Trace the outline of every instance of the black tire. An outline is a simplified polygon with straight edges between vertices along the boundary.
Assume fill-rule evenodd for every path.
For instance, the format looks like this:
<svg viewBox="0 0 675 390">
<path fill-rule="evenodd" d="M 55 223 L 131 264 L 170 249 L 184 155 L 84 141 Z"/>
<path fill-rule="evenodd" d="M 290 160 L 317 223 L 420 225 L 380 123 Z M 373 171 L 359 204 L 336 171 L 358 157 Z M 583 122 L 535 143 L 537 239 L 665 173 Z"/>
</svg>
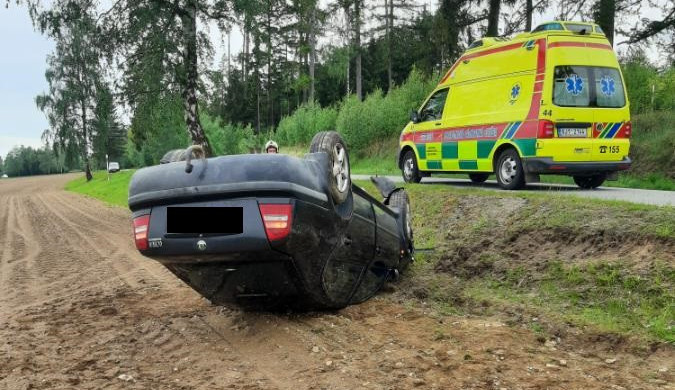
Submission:
<svg viewBox="0 0 675 390">
<path fill-rule="evenodd" d="M 508 190 L 514 190 L 522 188 L 525 186 L 525 174 L 522 162 L 516 150 L 514 149 L 505 149 L 499 156 L 494 168 L 497 181 L 501 188 Z"/>
<path fill-rule="evenodd" d="M 489 175 L 490 174 L 484 173 L 472 173 L 474 174 L 469 174 L 469 176 L 470 180 L 474 183 L 482 183 L 486 181 L 488 179 Z"/>
<path fill-rule="evenodd" d="M 414 252 L 414 235 L 412 225 L 412 215 L 409 198 L 406 191 L 403 189 L 398 189 L 391 194 L 389 199 L 388 206 L 398 212 L 401 216 L 403 227 L 404 240 L 406 245 L 407 255 L 399 266 L 399 270 L 402 271 L 406 269 L 412 259 L 412 255 Z"/>
<path fill-rule="evenodd" d="M 594 189 L 602 185 L 606 179 L 606 174 L 597 174 L 599 175 L 585 176 L 573 176 L 574 181 L 580 188 L 585 189 Z"/>
<path fill-rule="evenodd" d="M 160 164 L 165 164 L 173 162 L 184 161 L 186 160 L 186 150 L 184 149 L 176 149 L 166 152 L 165 154 L 160 160 Z"/>
<path fill-rule="evenodd" d="M 410 183 L 418 183 L 422 180 L 422 176 L 418 168 L 418 165 L 414 151 L 408 150 L 404 155 L 401 165 L 402 176 L 403 176 L 405 182 Z"/>
<path fill-rule="evenodd" d="M 332 170 L 328 173 L 329 177 L 330 189 L 334 204 L 338 205 L 344 202 L 348 199 L 351 192 L 351 183 L 349 157 L 346 144 L 338 133 L 334 131 L 327 131 L 317 133 L 312 140 L 310 147 L 310 153 L 318 153 L 323 152 L 329 155 Z"/>
</svg>

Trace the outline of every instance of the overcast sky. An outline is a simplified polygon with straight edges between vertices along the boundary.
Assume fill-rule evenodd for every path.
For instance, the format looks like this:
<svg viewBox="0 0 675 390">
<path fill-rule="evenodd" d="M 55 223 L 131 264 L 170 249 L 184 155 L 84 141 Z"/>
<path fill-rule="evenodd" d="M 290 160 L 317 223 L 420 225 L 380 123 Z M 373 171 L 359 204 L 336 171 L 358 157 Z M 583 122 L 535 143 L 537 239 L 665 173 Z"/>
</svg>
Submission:
<svg viewBox="0 0 675 390">
<path fill-rule="evenodd" d="M 18 145 L 38 147 L 42 145 L 40 137 L 48 125 L 44 114 L 35 107 L 34 98 L 48 89 L 44 76 L 46 65 L 46 56 L 54 49 L 54 43 L 44 37 L 34 30 L 26 9 L 18 7 L 12 3 L 9 8 L 0 7 L 0 155 L 4 159 L 9 150 Z M 225 53 L 227 41 L 214 27 L 210 27 L 210 34 L 213 44 L 216 49 L 212 67 L 216 67 Z M 241 34 L 235 26 L 231 35 L 231 52 L 233 56 L 241 50 L 242 42 Z M 534 26 L 544 21 L 554 19 L 554 11 L 550 10 L 545 15 L 536 15 L 533 22 Z M 660 13 L 644 8 L 640 17 L 656 18 Z M 418 2 L 428 4 L 428 9 L 432 10 L 436 8 L 437 0 L 418 0 Z M 653 46 L 649 54 L 652 61 L 659 62 L 659 55 Z M 208 26 L 201 26 L 203 30 Z"/>
</svg>

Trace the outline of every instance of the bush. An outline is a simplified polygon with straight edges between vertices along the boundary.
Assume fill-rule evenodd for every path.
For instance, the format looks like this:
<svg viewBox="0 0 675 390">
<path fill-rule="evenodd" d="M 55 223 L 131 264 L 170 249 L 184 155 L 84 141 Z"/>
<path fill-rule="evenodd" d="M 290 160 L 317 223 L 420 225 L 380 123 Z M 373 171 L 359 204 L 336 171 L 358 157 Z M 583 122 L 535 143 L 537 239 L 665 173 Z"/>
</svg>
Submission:
<svg viewBox="0 0 675 390">
<path fill-rule="evenodd" d="M 280 122 L 277 128 L 276 137 L 279 143 L 289 145 L 308 144 L 316 133 L 323 131 L 334 130 L 335 128 L 337 116 L 337 110 L 331 107 L 325 108 L 321 108 L 317 103 L 311 103 L 300 107 L 291 115 L 284 117 Z"/>
<path fill-rule="evenodd" d="M 365 150 L 371 143 L 398 136 L 403 128 L 409 120 L 409 114 L 411 110 L 419 108 L 423 101 L 437 84 L 435 78 L 425 78 L 420 72 L 413 70 L 404 84 L 399 87 L 393 89 L 385 97 L 379 89 L 369 95 L 360 103 L 357 98 L 353 96 L 345 100 L 339 112 L 337 119 L 337 131 L 343 134 L 349 146 L 357 152 Z"/>
<path fill-rule="evenodd" d="M 251 148 L 262 147 L 262 145 L 258 145 L 260 142 L 250 126 L 242 127 L 238 125 L 228 123 L 224 125 L 217 119 L 212 117 L 207 114 L 201 114 L 200 119 L 204 131 L 210 142 L 215 156 L 250 153 Z"/>
<path fill-rule="evenodd" d="M 637 114 L 657 110 L 675 110 L 675 67 L 671 67 L 661 71 L 657 70 L 654 66 L 650 65 L 646 59 L 639 55 L 635 55 L 622 64 L 622 71 L 626 85 L 630 105 L 631 113 Z"/>
<path fill-rule="evenodd" d="M 655 173 L 660 173 L 671 179 L 675 179 L 675 172 L 672 167 L 675 166 L 675 117 L 675 111 L 670 110 L 668 111 L 660 111 L 638 115 L 632 117 L 633 129 L 630 154 L 634 164 L 630 170 L 631 174 L 644 175 Z"/>
</svg>

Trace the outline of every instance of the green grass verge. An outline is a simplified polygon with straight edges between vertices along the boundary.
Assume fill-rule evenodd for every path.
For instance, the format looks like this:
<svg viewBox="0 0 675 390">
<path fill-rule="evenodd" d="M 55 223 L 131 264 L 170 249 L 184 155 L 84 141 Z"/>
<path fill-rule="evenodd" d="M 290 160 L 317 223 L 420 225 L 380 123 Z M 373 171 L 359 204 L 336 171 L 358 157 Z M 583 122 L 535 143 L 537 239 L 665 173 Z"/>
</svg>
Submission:
<svg viewBox="0 0 675 390">
<path fill-rule="evenodd" d="M 675 269 L 670 256 L 664 252 L 675 245 L 675 208 L 571 197 L 560 195 L 486 191 L 472 188 L 462 189 L 440 185 L 406 185 L 413 206 L 416 247 L 430 250 L 417 253 L 417 259 L 404 283 L 408 283 L 407 291 L 425 290 L 427 298 L 441 314 L 476 313 L 477 307 L 497 315 L 522 310 L 544 317 L 555 323 L 589 327 L 595 331 L 630 335 L 642 339 L 675 343 Z M 108 182 L 106 171 L 98 171 L 88 184 L 82 176 L 66 184 L 67 190 L 93 197 L 117 206 L 126 207 L 128 184 L 134 170 L 111 174 Z M 613 248 L 628 239 L 637 246 L 649 243 L 655 248 L 646 259 L 636 259 L 625 246 L 617 250 L 625 255 L 612 256 Z M 523 261 L 521 257 L 513 258 L 511 243 L 530 237 L 545 237 L 529 247 L 525 257 L 538 260 L 534 262 Z M 590 250 L 581 258 L 565 258 L 565 248 L 586 245 Z M 379 198 L 375 187 L 368 181 L 355 182 Z M 547 331 L 538 323 L 532 330 L 538 333 Z M 417 299 L 414 293 L 406 298 Z"/>
<path fill-rule="evenodd" d="M 66 190 L 78 193 L 98 199 L 110 204 L 126 208 L 128 204 L 128 188 L 129 182 L 135 170 L 126 170 L 110 174 L 109 181 L 106 171 L 99 171 L 93 172 L 94 178 L 88 183 L 84 177 L 80 177 L 67 183 L 65 187 Z"/>
<path fill-rule="evenodd" d="M 478 189 L 458 189 L 444 185 L 405 185 L 411 198 L 416 247 L 421 249 L 409 275 L 402 280 L 401 294 L 410 299 L 423 299 L 443 315 L 467 314 L 511 316 L 519 312 L 523 318 L 540 317 L 547 322 L 526 323 L 535 333 L 548 333 L 570 324 L 599 333 L 619 334 L 643 340 L 675 343 L 675 271 L 672 249 L 675 245 L 675 208 L 571 197 L 560 195 L 486 191 Z M 370 182 L 356 181 L 360 185 L 376 195 L 375 187 Z M 645 245 L 650 248 L 645 254 L 640 251 Z"/>
</svg>

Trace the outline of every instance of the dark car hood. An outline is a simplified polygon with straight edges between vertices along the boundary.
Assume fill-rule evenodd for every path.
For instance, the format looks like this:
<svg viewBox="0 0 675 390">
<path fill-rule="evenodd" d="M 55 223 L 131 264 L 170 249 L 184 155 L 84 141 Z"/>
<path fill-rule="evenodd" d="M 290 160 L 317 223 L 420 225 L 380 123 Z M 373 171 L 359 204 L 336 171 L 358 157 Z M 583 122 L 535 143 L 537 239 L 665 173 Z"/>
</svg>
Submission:
<svg viewBox="0 0 675 390">
<path fill-rule="evenodd" d="M 129 207 L 133 210 L 154 205 L 207 197 L 216 197 L 231 194 L 244 194 L 259 195 L 267 193 L 291 193 L 299 197 L 322 203 L 327 202 L 328 185 L 327 181 L 329 169 L 328 156 L 324 153 L 313 153 L 301 158 L 277 154 L 258 154 L 225 156 L 199 160 L 193 160 L 194 170 L 189 174 L 185 172 L 186 162 L 176 162 L 139 169 L 132 177 L 129 187 Z"/>
</svg>

